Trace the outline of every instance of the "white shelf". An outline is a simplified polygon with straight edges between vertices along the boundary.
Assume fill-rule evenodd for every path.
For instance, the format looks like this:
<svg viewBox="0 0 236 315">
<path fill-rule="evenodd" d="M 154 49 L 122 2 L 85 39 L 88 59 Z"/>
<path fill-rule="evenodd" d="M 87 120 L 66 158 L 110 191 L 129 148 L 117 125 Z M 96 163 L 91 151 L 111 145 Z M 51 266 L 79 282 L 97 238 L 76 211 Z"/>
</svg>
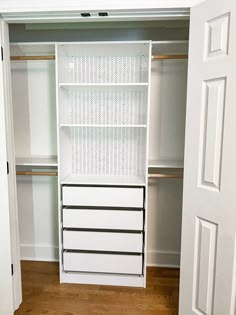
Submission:
<svg viewBox="0 0 236 315">
<path fill-rule="evenodd" d="M 144 125 L 117 125 L 101 124 L 60 124 L 60 127 L 86 127 L 107 128 L 145 128 L 148 126 Z"/>
<path fill-rule="evenodd" d="M 149 160 L 148 164 L 149 168 L 181 168 L 181 170 L 184 166 L 184 164 L 183 160 L 172 160 L 174 161 L 168 160 Z"/>
<path fill-rule="evenodd" d="M 103 87 L 107 87 L 112 86 L 110 87 L 119 86 L 148 86 L 148 83 L 58 83 L 59 87 L 67 88 L 80 87 L 87 87 L 85 86 L 92 87 L 97 87 L 101 86 Z"/>
<path fill-rule="evenodd" d="M 134 186 L 144 186 L 145 184 L 145 178 L 141 176 L 81 176 L 71 175 L 65 177 L 61 179 L 61 184 L 82 184 L 99 185 L 103 185 Z"/>
<path fill-rule="evenodd" d="M 24 166 L 41 167 L 57 167 L 58 165 L 56 156 L 46 157 L 42 157 L 16 157 L 16 166 Z"/>
</svg>

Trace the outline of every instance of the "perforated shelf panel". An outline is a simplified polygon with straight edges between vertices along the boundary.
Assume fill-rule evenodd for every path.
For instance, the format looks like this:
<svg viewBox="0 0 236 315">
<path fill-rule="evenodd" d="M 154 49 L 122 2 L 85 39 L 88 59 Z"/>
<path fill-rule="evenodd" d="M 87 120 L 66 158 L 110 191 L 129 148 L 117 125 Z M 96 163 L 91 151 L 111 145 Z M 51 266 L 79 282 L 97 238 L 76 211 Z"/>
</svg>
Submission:
<svg viewBox="0 0 236 315">
<path fill-rule="evenodd" d="M 148 56 L 77 56 L 73 56 L 69 58 L 70 82 L 83 83 L 123 83 L 148 82 Z"/>
</svg>

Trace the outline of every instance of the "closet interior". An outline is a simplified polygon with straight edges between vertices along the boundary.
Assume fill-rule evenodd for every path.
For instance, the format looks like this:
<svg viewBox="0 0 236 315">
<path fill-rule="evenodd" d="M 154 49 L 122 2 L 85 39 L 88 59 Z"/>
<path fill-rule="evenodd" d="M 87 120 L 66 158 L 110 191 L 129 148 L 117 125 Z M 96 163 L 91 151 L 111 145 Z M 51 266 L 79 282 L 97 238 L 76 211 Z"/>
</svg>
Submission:
<svg viewBox="0 0 236 315">
<path fill-rule="evenodd" d="M 187 36 L 188 26 L 186 21 L 175 21 L 183 27 L 170 38 L 168 29 L 165 37 L 157 26 L 149 28 L 141 26 L 112 29 L 89 29 L 60 31 L 56 26 L 48 31 L 34 25 L 10 25 L 10 40 L 13 110 L 21 257 L 22 260 L 60 261 L 60 282 L 119 285 L 146 287 L 146 266 L 179 266 L 180 251 L 182 194 L 182 183 L 184 163 L 184 146 L 188 45 Z"/>
</svg>

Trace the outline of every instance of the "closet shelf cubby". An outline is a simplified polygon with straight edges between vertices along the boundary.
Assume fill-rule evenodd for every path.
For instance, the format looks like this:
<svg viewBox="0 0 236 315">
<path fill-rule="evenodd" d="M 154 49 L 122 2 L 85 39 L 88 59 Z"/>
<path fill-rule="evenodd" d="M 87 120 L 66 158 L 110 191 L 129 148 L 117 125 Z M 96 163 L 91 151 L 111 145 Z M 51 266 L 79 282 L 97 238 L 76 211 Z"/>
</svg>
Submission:
<svg viewBox="0 0 236 315">
<path fill-rule="evenodd" d="M 147 84 L 149 80 L 149 42 L 104 42 L 102 46 L 101 43 L 88 43 L 70 44 L 72 43 L 60 43 L 57 45 L 58 71 L 58 83 L 77 84 L 137 84 L 142 83 Z"/>
<path fill-rule="evenodd" d="M 123 85 L 97 86 L 91 85 L 93 86 L 74 86 L 59 88 L 60 124 L 98 125 L 146 125 L 147 121 L 147 101 L 148 89 L 144 86 L 131 86 Z"/>
</svg>

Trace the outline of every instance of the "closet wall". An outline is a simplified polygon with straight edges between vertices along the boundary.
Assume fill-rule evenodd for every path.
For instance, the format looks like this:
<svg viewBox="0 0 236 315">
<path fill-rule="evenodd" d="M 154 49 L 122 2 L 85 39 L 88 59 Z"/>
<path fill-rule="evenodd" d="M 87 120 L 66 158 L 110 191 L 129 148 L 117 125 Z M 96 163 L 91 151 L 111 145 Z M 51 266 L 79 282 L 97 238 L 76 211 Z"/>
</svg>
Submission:
<svg viewBox="0 0 236 315">
<path fill-rule="evenodd" d="M 16 161 L 17 165 L 21 165 L 24 157 L 52 157 L 57 155 L 56 112 L 55 81 L 55 62 L 45 61 L 15 61 L 11 62 L 14 121 L 15 143 Z M 17 186 L 19 217 L 21 252 L 21 259 L 28 259 L 53 260 L 58 258 L 57 205 L 57 181 L 56 177 L 40 176 L 17 176 Z M 31 54 L 33 50 L 38 52 L 47 50 L 49 54 L 54 54 L 54 45 L 50 46 L 37 45 L 36 47 L 28 46 L 23 46 L 11 47 L 11 53 L 16 55 Z M 25 170 L 34 171 L 35 169 L 29 166 L 16 166 L 18 171 Z"/>
<path fill-rule="evenodd" d="M 161 161 L 165 164 L 176 165 L 176 166 L 183 165 L 184 151 L 184 140 L 185 122 L 186 100 L 187 70 L 187 60 L 165 60 L 161 61 L 152 61 L 151 94 L 151 98 L 149 124 L 149 165 L 156 165 L 155 160 Z M 162 265 L 179 266 L 180 252 L 182 209 L 182 200 L 183 180 L 171 178 L 149 178 L 149 207 L 148 218 L 149 222 L 148 231 L 148 252 L 147 259 L 149 265 Z M 163 168 L 161 171 L 165 173 L 179 173 L 179 169 L 173 169 Z M 159 45 L 153 45 L 153 54 L 155 54 Z M 154 168 L 149 168 L 150 172 L 159 172 Z"/>
<path fill-rule="evenodd" d="M 12 61 L 12 81 L 14 114 L 16 157 L 34 156 L 54 156 L 56 152 L 56 113 L 54 61 Z M 187 60 L 152 61 L 152 76 L 149 147 L 149 159 L 182 160 L 183 156 L 186 92 Z M 57 185 L 55 177 L 23 176 L 17 176 L 18 201 L 20 225 L 21 259 L 50 260 L 58 260 L 58 244 Z M 10 25 L 10 42 L 33 42 L 40 41 L 44 42 L 65 41 L 116 40 L 185 40 L 188 36 L 188 21 L 160 21 L 155 23 L 135 24 L 110 26 L 88 26 L 92 29 L 78 29 L 78 25 Z M 148 208 L 148 265 L 169 265 L 174 266 L 179 264 L 181 224 L 182 192 L 182 180 L 176 179 L 150 179 L 149 185 Z M 50 45 L 46 48 L 41 45 L 36 49 L 53 49 Z M 20 170 L 26 166 L 18 166 Z"/>
</svg>

